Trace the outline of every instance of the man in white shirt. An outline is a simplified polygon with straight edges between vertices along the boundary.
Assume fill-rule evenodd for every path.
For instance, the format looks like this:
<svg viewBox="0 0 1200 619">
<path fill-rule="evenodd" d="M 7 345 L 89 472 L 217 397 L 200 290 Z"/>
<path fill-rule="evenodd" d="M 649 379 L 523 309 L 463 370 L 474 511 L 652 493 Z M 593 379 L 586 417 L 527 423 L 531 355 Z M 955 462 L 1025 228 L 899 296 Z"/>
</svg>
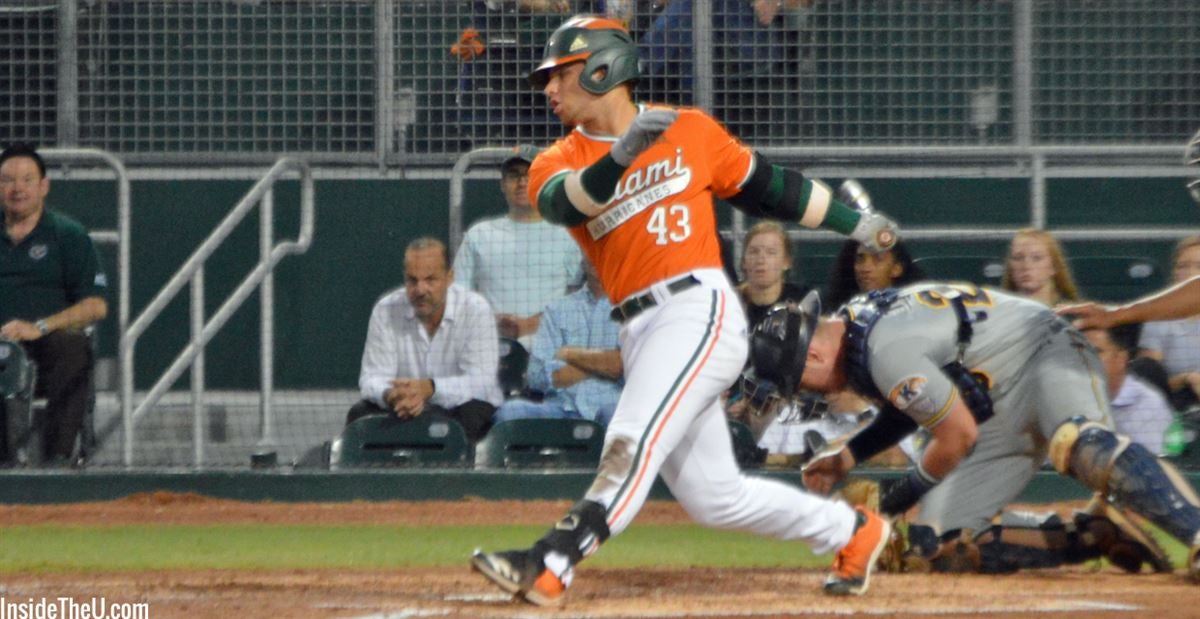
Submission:
<svg viewBox="0 0 1200 619">
<path fill-rule="evenodd" d="M 497 379 L 499 359 L 497 330 L 491 307 L 481 295 L 451 283 L 453 279 L 445 244 L 433 238 L 420 238 L 409 244 L 405 251 L 405 286 L 386 294 L 376 303 L 371 316 L 362 361 L 359 384 L 363 399 L 348 411 L 347 424 L 368 414 L 392 414 L 405 421 L 423 414 L 440 414 L 458 421 L 471 441 L 479 440 L 491 426 L 493 413 L 503 398 Z"/>
<path fill-rule="evenodd" d="M 519 146 L 501 165 L 501 189 L 507 204 L 507 215 L 479 221 L 469 228 L 455 257 L 454 271 L 456 283 L 481 293 L 494 308 L 500 335 L 519 340 L 528 350 L 538 326 L 542 309 L 546 304 L 567 294 L 569 289 L 583 282 L 580 267 L 582 256 L 577 245 L 564 228 L 546 222 L 531 204 L 528 192 L 528 168 L 538 150 L 530 146 Z"/>
<path fill-rule="evenodd" d="M 1090 329 L 1085 332 L 1089 341 L 1097 351 L 1106 371 L 1111 412 L 1117 431 L 1140 443 L 1155 454 L 1162 455 L 1165 431 L 1173 420 L 1174 414 L 1164 395 L 1159 390 L 1127 371 L 1130 354 L 1128 347 L 1118 343 L 1120 339 L 1112 331 L 1101 329 Z"/>
</svg>

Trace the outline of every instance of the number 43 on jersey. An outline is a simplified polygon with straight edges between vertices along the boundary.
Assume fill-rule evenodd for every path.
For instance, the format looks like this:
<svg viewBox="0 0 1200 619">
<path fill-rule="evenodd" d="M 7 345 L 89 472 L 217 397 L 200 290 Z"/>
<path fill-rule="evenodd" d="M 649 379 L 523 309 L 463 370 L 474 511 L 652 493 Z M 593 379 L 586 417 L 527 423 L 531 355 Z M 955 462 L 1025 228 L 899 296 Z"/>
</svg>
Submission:
<svg viewBox="0 0 1200 619">
<path fill-rule="evenodd" d="M 681 242 L 688 238 L 692 232 L 690 224 L 690 212 L 687 206 L 682 204 L 656 206 L 652 212 L 646 226 L 646 230 L 656 237 L 655 241 L 656 245 L 665 245 L 671 242 Z"/>
</svg>

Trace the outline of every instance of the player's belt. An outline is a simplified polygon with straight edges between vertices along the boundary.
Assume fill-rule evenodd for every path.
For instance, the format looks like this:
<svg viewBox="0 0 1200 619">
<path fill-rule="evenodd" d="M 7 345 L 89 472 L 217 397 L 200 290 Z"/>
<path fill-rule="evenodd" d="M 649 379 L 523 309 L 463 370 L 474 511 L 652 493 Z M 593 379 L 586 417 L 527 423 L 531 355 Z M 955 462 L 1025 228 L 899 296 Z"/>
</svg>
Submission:
<svg viewBox="0 0 1200 619">
<path fill-rule="evenodd" d="M 657 302 L 651 292 L 630 298 L 613 308 L 610 314 L 613 320 L 624 323 L 630 320 L 645 310 L 655 306 Z M 677 294 L 701 283 L 694 275 L 690 274 L 666 284 L 666 290 L 671 294 Z"/>
</svg>

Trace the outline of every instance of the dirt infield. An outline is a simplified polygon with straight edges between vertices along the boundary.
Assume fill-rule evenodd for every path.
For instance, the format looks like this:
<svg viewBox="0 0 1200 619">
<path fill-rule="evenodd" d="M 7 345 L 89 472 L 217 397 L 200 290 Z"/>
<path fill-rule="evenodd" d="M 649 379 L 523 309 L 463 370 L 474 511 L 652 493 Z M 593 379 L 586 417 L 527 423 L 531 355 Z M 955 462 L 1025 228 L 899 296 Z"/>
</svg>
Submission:
<svg viewBox="0 0 1200 619">
<path fill-rule="evenodd" d="M 592 569 L 582 566 L 565 608 L 551 611 L 514 603 L 464 568 L 372 571 L 316 570 L 247 571 L 207 570 L 10 575 L 3 578 L 2 596 L 9 601 L 43 597 L 104 598 L 111 602 L 149 602 L 150 617 L 295 618 L 322 617 L 676 617 L 768 617 L 842 615 L 972 617 L 1027 617 L 1044 614 L 1056 617 L 1154 617 L 1158 619 L 1200 616 L 1200 587 L 1186 583 L 1181 575 L 1123 575 L 1111 567 L 1082 566 L 999 577 L 912 575 L 882 575 L 874 579 L 867 597 L 838 601 L 819 595 L 822 572 L 787 569 Z M 8 526 L 45 523 L 64 524 L 204 523 L 541 524 L 553 521 L 570 505 L 566 502 L 487 502 L 487 510 L 475 502 L 304 504 L 239 503 L 190 495 L 150 494 L 109 502 L 67 505 L 0 507 L 0 524 Z M 688 520 L 674 503 L 652 502 L 639 516 L 638 523 L 674 523 Z"/>
</svg>

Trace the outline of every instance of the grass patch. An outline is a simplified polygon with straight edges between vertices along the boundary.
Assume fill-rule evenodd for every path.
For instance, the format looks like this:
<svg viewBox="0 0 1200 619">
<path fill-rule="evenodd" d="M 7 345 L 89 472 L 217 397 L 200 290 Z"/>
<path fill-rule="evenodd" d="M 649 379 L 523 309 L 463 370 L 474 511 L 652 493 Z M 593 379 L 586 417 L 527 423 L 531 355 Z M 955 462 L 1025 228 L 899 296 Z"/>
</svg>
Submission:
<svg viewBox="0 0 1200 619">
<path fill-rule="evenodd" d="M 244 525 L 183 525 L 94 527 L 49 525 L 8 527 L 0 540 L 0 572 L 28 572 L 185 569 L 356 568 L 397 568 L 423 566 L 465 566 L 472 548 L 500 549 L 528 546 L 545 531 L 545 526 L 460 527 L 336 526 L 314 525 Z M 826 565 L 827 558 L 815 559 L 805 544 L 780 542 L 744 533 L 713 531 L 693 525 L 636 525 L 610 542 L 588 565 L 611 567 L 662 566 L 666 567 L 707 566 L 749 567 Z"/>
<path fill-rule="evenodd" d="M 291 569 L 344 568 L 380 569 L 428 566 L 465 566 L 472 548 L 503 549 L 528 546 L 546 530 L 543 526 L 443 527 L 288 525 L 243 524 L 194 526 L 184 525 L 91 527 L 51 525 L 9 527 L 0 538 L 0 573 L 29 572 L 188 569 Z M 805 543 L 788 543 L 744 533 L 711 530 L 694 525 L 633 525 L 587 563 L 589 567 L 790 567 L 825 568 L 830 557 L 813 555 Z M 1157 530 L 1153 531 L 1177 567 L 1185 565 L 1186 548 Z"/>
</svg>

